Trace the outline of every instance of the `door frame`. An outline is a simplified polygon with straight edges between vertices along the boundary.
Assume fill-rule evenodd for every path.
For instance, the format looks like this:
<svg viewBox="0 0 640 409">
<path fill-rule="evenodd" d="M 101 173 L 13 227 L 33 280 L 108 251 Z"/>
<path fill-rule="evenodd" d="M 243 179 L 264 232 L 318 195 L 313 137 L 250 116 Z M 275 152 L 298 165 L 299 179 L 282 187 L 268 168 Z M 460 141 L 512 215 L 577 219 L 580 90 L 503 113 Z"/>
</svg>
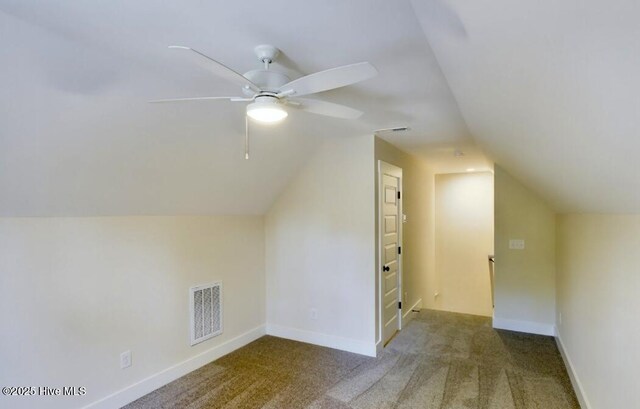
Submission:
<svg viewBox="0 0 640 409">
<path fill-rule="evenodd" d="M 404 221 L 403 212 L 403 201 L 404 197 L 403 184 L 403 169 L 378 159 L 377 168 L 377 226 L 377 271 L 378 291 L 377 298 L 379 323 L 378 328 L 378 339 L 380 348 L 384 347 L 384 316 L 383 276 L 382 272 L 383 266 L 383 217 L 384 202 L 383 173 L 389 174 L 398 178 L 400 197 L 398 200 L 398 246 L 403 248 L 403 225 Z M 403 303 L 403 255 L 402 251 L 398 256 L 398 302 Z M 398 307 L 398 331 L 402 330 L 402 309 Z"/>
</svg>

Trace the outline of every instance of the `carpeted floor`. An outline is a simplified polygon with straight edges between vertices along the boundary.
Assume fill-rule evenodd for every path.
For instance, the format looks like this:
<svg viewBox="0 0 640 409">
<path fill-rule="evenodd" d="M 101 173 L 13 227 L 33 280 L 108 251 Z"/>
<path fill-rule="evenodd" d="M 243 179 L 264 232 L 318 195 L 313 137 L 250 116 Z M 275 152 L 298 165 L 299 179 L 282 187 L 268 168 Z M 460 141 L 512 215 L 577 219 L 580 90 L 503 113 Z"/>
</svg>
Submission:
<svg viewBox="0 0 640 409">
<path fill-rule="evenodd" d="M 451 313 L 423 310 L 392 341 L 378 359 L 268 336 L 262 338 L 133 402 L 126 409 L 151 408 L 263 408 L 276 409 L 299 408 L 319 409 L 398 408 L 549 409 L 580 408 L 553 338 L 491 329 L 490 318 Z"/>
</svg>

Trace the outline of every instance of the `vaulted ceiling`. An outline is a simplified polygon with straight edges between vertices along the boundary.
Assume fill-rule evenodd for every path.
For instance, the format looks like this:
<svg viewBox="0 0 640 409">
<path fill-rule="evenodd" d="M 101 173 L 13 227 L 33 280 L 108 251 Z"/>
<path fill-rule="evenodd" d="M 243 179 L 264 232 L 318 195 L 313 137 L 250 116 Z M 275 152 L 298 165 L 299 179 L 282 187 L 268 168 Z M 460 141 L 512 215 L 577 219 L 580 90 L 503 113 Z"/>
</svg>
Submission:
<svg viewBox="0 0 640 409">
<path fill-rule="evenodd" d="M 640 168 L 637 156 L 640 151 L 640 4 L 637 0 L 541 0 L 524 2 L 505 0 L 414 0 L 412 4 L 470 130 L 476 140 L 494 160 L 543 196 L 559 211 L 578 212 L 640 213 Z"/>
<path fill-rule="evenodd" d="M 486 166 L 484 152 L 563 211 L 638 212 L 640 202 L 635 154 L 638 150 L 640 67 L 639 7 L 632 1 L 541 1 L 525 3 L 502 0 L 328 1 L 171 1 L 42 2 L 33 0 L 0 0 L 0 174 L 0 216 L 176 214 L 263 214 L 300 167 L 324 139 L 370 134 L 376 129 L 407 124 L 409 132 L 384 136 L 402 149 L 421 155 L 435 167 L 448 171 L 454 148 L 468 153 L 453 168 Z M 319 94 L 317 98 L 352 106 L 366 112 L 362 118 L 352 121 L 327 118 L 296 111 L 277 126 L 252 126 L 252 160 L 243 160 L 244 106 L 221 101 L 164 105 L 146 104 L 150 98 L 238 94 L 236 87 L 200 69 L 166 46 L 176 44 L 197 48 L 242 73 L 259 67 L 252 48 L 263 43 L 273 44 L 284 52 L 274 67 L 294 78 L 331 67 L 368 60 L 381 72 L 377 77 L 347 88 Z"/>
<path fill-rule="evenodd" d="M 406 148 L 434 144 L 452 151 L 454 144 L 474 145 L 409 2 L 367 1 L 207 1 L 184 0 L 172 2 L 114 0 L 102 2 L 43 2 L 32 0 L 0 0 L 0 34 L 4 43 L 0 50 L 0 181 L 0 215 L 243 214 L 262 214 L 324 138 L 347 138 L 354 135 L 372 134 L 374 129 L 409 124 L 413 131 L 403 137 Z M 285 71 L 291 78 L 350 63 L 369 60 L 381 73 L 376 77 L 353 86 L 317 95 L 318 99 L 345 104 L 366 111 L 364 116 L 354 121 L 328 118 L 294 111 L 285 122 L 274 126 L 252 126 L 251 160 L 243 160 L 244 106 L 223 101 L 161 105 L 146 104 L 149 99 L 186 96 L 237 95 L 240 90 L 197 66 L 167 45 L 187 45 L 202 51 L 242 73 L 260 67 L 252 48 L 267 42 L 280 48 L 283 54 L 273 68 Z"/>
</svg>

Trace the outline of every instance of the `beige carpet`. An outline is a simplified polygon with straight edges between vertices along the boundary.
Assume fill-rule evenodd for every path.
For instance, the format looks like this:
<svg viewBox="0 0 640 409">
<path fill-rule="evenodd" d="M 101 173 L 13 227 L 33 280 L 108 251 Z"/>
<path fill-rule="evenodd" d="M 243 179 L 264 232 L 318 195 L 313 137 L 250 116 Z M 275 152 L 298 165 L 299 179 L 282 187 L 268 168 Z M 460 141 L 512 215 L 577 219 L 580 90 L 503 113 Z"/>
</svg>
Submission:
<svg viewBox="0 0 640 409">
<path fill-rule="evenodd" d="M 553 338 L 493 330 L 489 318 L 450 313 L 422 310 L 387 347 L 377 359 L 268 336 L 262 338 L 128 405 L 126 409 L 149 408 L 304 408 L 316 409 L 396 408 L 551 409 L 580 408 Z"/>
</svg>

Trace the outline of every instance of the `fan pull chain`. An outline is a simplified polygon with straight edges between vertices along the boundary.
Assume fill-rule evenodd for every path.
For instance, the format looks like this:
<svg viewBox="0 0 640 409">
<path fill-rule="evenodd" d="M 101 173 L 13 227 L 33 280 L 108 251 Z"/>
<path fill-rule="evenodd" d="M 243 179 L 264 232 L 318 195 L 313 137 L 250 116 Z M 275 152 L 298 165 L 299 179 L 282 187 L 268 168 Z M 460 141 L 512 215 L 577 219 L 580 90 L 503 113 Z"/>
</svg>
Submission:
<svg viewBox="0 0 640 409">
<path fill-rule="evenodd" d="M 249 121 L 248 116 L 245 115 L 245 160 L 249 160 Z"/>
</svg>

